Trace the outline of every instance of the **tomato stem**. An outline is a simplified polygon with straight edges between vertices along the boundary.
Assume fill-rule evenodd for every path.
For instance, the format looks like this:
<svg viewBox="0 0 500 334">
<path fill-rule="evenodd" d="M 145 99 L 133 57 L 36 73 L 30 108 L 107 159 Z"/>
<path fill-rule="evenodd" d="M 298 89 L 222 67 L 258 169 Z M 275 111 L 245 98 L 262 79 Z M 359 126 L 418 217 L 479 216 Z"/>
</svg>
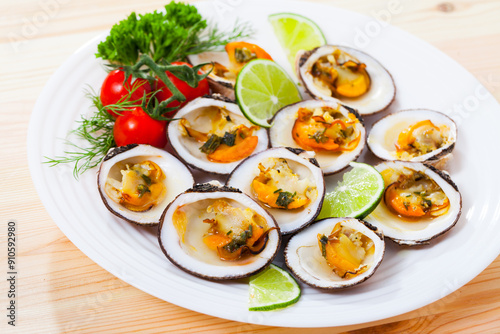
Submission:
<svg viewBox="0 0 500 334">
<path fill-rule="evenodd" d="M 202 64 L 192 67 L 186 65 L 158 64 L 148 55 L 143 54 L 139 58 L 138 62 L 131 66 L 125 66 L 121 65 L 115 67 L 120 67 L 125 73 L 126 79 L 131 75 L 136 78 L 140 78 L 152 81 L 156 80 L 152 75 L 145 72 L 143 67 L 147 66 L 153 74 L 157 76 L 162 81 L 172 94 L 169 98 L 159 103 L 155 103 L 154 106 L 148 108 L 144 105 L 144 110 L 153 118 L 159 120 L 170 120 L 162 115 L 166 113 L 177 110 L 179 107 L 167 107 L 173 102 L 177 101 L 181 104 L 187 99 L 176 86 L 172 82 L 165 72 L 169 72 L 192 87 L 197 87 L 199 82 L 207 77 L 211 71 L 203 74 L 198 73 L 200 69 L 209 63 Z"/>
</svg>

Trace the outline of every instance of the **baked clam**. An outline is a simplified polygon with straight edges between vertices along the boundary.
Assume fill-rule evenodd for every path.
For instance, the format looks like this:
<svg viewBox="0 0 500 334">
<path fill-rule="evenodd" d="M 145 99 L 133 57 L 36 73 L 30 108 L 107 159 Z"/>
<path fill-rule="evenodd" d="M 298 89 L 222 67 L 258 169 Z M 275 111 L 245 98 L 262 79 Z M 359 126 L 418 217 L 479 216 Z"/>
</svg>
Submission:
<svg viewBox="0 0 500 334">
<path fill-rule="evenodd" d="M 447 174 L 427 164 L 394 161 L 381 163 L 375 167 L 384 177 L 385 189 L 382 201 L 376 209 L 365 219 L 383 231 L 385 236 L 390 238 L 399 244 L 412 246 L 429 243 L 433 239 L 443 234 L 452 228 L 457 222 L 461 214 L 462 202 L 461 195 L 457 187 Z"/>
<path fill-rule="evenodd" d="M 114 148 L 108 153 L 101 164 L 98 175 L 98 189 L 104 204 L 113 214 L 127 221 L 141 225 L 157 225 L 163 211 L 172 200 L 180 193 L 193 186 L 194 182 L 193 176 L 186 166 L 173 156 L 165 151 L 151 146 L 133 144 L 126 146 Z"/>
<path fill-rule="evenodd" d="M 345 288 L 356 285 L 366 280 L 373 275 L 383 259 L 385 251 L 385 245 L 382 233 L 376 228 L 365 222 L 352 218 L 329 218 L 319 221 L 295 235 L 290 239 L 286 247 L 285 254 L 286 263 L 295 276 L 305 283 L 317 288 L 332 290 Z"/>
<path fill-rule="evenodd" d="M 213 93 L 217 93 L 230 99 L 235 100 L 234 88 L 237 76 L 240 70 L 250 61 L 256 59 L 268 59 L 272 60 L 271 56 L 264 50 L 257 45 L 241 41 L 228 43 L 225 47 L 225 52 L 216 52 L 218 51 L 200 53 L 188 56 L 188 61 L 193 65 L 208 63 L 201 69 L 205 72 L 211 71 L 207 78 L 211 89 Z"/>
<path fill-rule="evenodd" d="M 297 55 L 297 70 L 298 76 L 307 92 L 313 97 L 321 100 L 338 102 L 355 109 L 362 115 L 370 115 L 385 110 L 394 101 L 396 90 L 391 74 L 376 60 L 366 53 L 349 47 L 332 45 L 326 45 Z"/>
<path fill-rule="evenodd" d="M 325 184 L 322 172 L 315 159 L 303 150 L 288 148 L 273 148 L 251 156 L 243 161 L 232 173 L 227 181 L 227 185 L 241 190 L 266 208 L 278 223 L 282 234 L 290 234 L 306 226 L 313 221 L 320 212 L 325 194 Z"/>
<path fill-rule="evenodd" d="M 283 108 L 277 112 L 273 119 L 273 125 L 269 131 L 269 135 L 272 147 L 291 147 L 315 152 L 315 157 L 325 175 L 333 174 L 347 167 L 351 161 L 357 160 L 365 145 L 366 131 L 361 118 L 355 110 L 346 107 L 334 101 L 306 100 Z"/>
<path fill-rule="evenodd" d="M 367 141 L 370 149 L 378 158 L 385 160 L 392 160 L 416 162 L 428 162 L 434 164 L 438 167 L 442 167 L 453 150 L 457 139 L 457 128 L 455 122 L 443 113 L 426 109 L 410 109 L 391 114 L 383 118 L 374 124 L 371 130 Z"/>
<path fill-rule="evenodd" d="M 172 147 L 180 159 L 190 166 L 210 173 L 223 174 L 228 174 L 244 159 L 252 154 L 265 150 L 268 146 L 268 136 L 266 130 L 252 124 L 244 117 L 236 103 L 218 95 L 199 97 L 189 103 L 177 112 L 175 120 L 170 122 L 168 129 L 168 138 Z"/>
<path fill-rule="evenodd" d="M 248 196 L 233 188 L 227 187 L 220 187 L 214 184 L 199 184 L 177 197 L 168 207 L 163 214 L 160 222 L 159 235 L 160 246 L 167 258 L 176 266 L 189 273 L 202 278 L 213 280 L 227 280 L 247 277 L 262 270 L 271 263 L 278 251 L 281 239 L 279 229 L 273 217 L 263 208 Z"/>
</svg>

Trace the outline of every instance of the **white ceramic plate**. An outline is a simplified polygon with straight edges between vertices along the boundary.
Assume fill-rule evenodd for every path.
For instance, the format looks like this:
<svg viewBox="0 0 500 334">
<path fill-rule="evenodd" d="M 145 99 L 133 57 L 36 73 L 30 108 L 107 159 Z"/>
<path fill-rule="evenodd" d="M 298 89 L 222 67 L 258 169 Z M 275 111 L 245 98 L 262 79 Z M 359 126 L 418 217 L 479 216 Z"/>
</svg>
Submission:
<svg viewBox="0 0 500 334">
<path fill-rule="evenodd" d="M 100 200 L 96 185 L 96 171 L 88 171 L 77 181 L 73 178 L 71 166 L 50 167 L 42 162 L 45 156 L 52 157 L 60 155 L 66 148 L 62 140 L 82 114 L 89 112 L 89 102 L 82 91 L 89 85 L 98 90 L 106 74 L 94 55 L 100 37 L 84 45 L 61 66 L 48 82 L 37 102 L 30 124 L 28 141 L 30 170 L 39 195 L 52 218 L 71 241 L 96 263 L 128 283 L 154 296 L 189 309 L 227 319 L 257 324 L 298 327 L 315 327 L 349 325 L 378 320 L 414 310 L 444 297 L 468 282 L 488 266 L 500 252 L 500 180 L 498 176 L 500 132 L 496 128 L 500 122 L 500 106 L 476 79 L 455 62 L 428 44 L 396 28 L 382 25 L 373 19 L 333 7 L 290 1 L 255 0 L 251 1 L 216 1 L 197 4 L 203 13 L 215 21 L 236 16 L 253 23 L 257 31 L 255 40 L 284 66 L 289 67 L 267 20 L 269 14 L 286 11 L 303 14 L 318 23 L 330 43 L 357 47 L 377 58 L 394 76 L 398 91 L 391 111 L 407 108 L 425 107 L 445 112 L 459 123 L 459 139 L 449 171 L 463 193 L 463 215 L 455 228 L 431 245 L 415 249 L 401 248 L 389 242 L 385 259 L 375 275 L 363 285 L 341 292 L 325 293 L 303 285 L 303 296 L 295 306 L 276 312 L 248 312 L 247 307 L 247 285 L 243 282 L 215 283 L 196 278 L 177 269 L 161 253 L 154 228 L 140 228 L 119 220 L 109 213 Z M 367 152 L 360 160 L 374 162 Z M 335 177 L 328 179 L 330 188 L 335 184 Z M 367 119 L 371 122 L 381 116 L 375 116 Z M 282 259 L 276 259 L 277 265 L 283 265 Z"/>
</svg>

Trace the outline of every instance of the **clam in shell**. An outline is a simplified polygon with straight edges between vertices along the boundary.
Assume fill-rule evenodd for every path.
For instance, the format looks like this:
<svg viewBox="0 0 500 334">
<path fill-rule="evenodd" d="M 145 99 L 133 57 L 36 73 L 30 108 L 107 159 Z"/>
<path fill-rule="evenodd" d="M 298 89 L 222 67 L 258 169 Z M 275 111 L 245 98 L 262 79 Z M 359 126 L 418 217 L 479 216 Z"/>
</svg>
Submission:
<svg viewBox="0 0 500 334">
<path fill-rule="evenodd" d="M 284 148 L 273 148 L 254 155 L 244 160 L 233 172 L 229 177 L 227 185 L 241 190 L 266 208 L 276 220 L 283 235 L 293 233 L 303 228 L 312 222 L 320 212 L 325 194 L 325 184 L 322 172 L 317 162 L 306 152 L 300 149 Z"/>
<path fill-rule="evenodd" d="M 383 199 L 379 205 L 370 215 L 365 218 L 370 223 L 383 231 L 385 236 L 402 245 L 414 246 L 429 243 L 434 239 L 450 230 L 457 222 L 461 215 L 462 203 L 462 198 L 457 186 L 446 173 L 426 164 L 394 161 L 381 163 L 375 167 L 383 176 L 386 188 Z"/>
<path fill-rule="evenodd" d="M 388 108 L 394 100 L 396 93 L 396 88 L 391 75 L 376 59 L 361 51 L 349 47 L 333 45 L 326 45 L 297 55 L 297 74 L 307 92 L 316 99 L 327 101 L 334 101 L 348 106 L 355 109 L 363 116 L 378 113 Z"/>
<path fill-rule="evenodd" d="M 111 213 L 124 220 L 140 225 L 157 225 L 162 213 L 169 203 L 180 193 L 193 186 L 194 182 L 193 176 L 187 167 L 175 157 L 163 150 L 147 145 L 131 145 L 114 148 L 108 153 L 101 164 L 98 175 L 98 189 L 104 204 Z"/>
<path fill-rule="evenodd" d="M 365 222 L 352 218 L 330 218 L 321 220 L 293 236 L 289 241 L 285 251 L 285 257 L 286 263 L 295 276 L 308 285 L 325 290 L 333 290 L 347 288 L 362 283 L 373 275 L 383 259 L 385 251 L 385 245 L 382 233 L 376 228 Z"/>
<path fill-rule="evenodd" d="M 248 196 L 233 188 L 227 187 L 219 187 L 212 184 L 200 184 L 178 196 L 168 207 L 162 215 L 158 236 L 161 248 L 168 259 L 179 268 L 193 275 L 210 280 L 231 280 L 250 276 L 262 270 L 273 261 L 278 251 L 281 240 L 279 229 L 273 217 L 263 208 Z"/>
</svg>

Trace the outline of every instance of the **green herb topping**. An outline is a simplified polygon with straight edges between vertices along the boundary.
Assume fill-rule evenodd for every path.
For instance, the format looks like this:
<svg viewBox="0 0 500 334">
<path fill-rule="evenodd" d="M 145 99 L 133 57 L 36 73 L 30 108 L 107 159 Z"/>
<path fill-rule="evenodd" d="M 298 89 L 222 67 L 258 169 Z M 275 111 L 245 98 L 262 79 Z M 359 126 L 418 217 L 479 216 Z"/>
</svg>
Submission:
<svg viewBox="0 0 500 334">
<path fill-rule="evenodd" d="M 108 37 L 98 45 L 98 51 L 96 56 L 114 63 L 119 63 L 125 65 L 134 65 L 142 54 L 148 55 L 156 62 L 162 61 L 171 62 L 184 59 L 188 55 L 217 50 L 232 41 L 240 40 L 248 37 L 253 33 L 247 24 L 236 24 L 231 32 L 220 32 L 217 27 L 209 27 L 195 6 L 173 2 L 165 6 L 165 12 L 157 12 L 142 14 L 131 13 L 127 19 L 121 21 L 113 26 Z"/>
<path fill-rule="evenodd" d="M 147 186 L 151 186 L 152 182 L 151 178 L 144 174 L 141 174 L 141 178 L 143 179 Z"/>
<path fill-rule="evenodd" d="M 251 224 L 250 224 L 248 228 L 248 229 L 243 232 L 238 236 L 234 237 L 231 242 L 224 246 L 224 249 L 229 252 L 232 253 L 236 251 L 241 248 L 241 247 L 246 245 L 247 240 L 252 236 L 253 232 L 253 228 Z"/>
<path fill-rule="evenodd" d="M 151 192 L 148 186 L 141 184 L 137 186 L 137 190 L 139 195 L 139 198 L 142 198 L 143 195 L 148 192 L 151 193 Z"/>
<path fill-rule="evenodd" d="M 288 208 L 288 205 L 294 201 L 294 199 L 292 199 L 296 196 L 296 192 L 293 193 L 280 191 L 278 197 L 276 201 L 276 205 L 280 206 L 278 207 Z"/>
<path fill-rule="evenodd" d="M 200 151 L 206 154 L 210 154 L 214 152 L 215 152 L 220 145 L 224 144 L 230 147 L 234 146 L 235 144 L 236 135 L 236 131 L 232 131 L 234 132 L 225 132 L 224 136 L 220 137 L 214 134 L 212 134 L 206 142 L 200 147 Z"/>
<path fill-rule="evenodd" d="M 238 63 L 246 63 L 252 60 L 257 58 L 257 55 L 246 48 L 236 48 L 235 51 L 235 58 Z"/>
<path fill-rule="evenodd" d="M 222 139 L 222 138 L 214 134 L 212 134 L 206 142 L 200 147 L 200 151 L 206 154 L 210 154 L 214 152 L 221 145 Z"/>
<path fill-rule="evenodd" d="M 319 241 L 320 241 L 321 247 L 322 256 L 326 258 L 326 246 L 328 242 L 328 237 L 327 237 L 324 235 L 322 235 Z"/>
</svg>

